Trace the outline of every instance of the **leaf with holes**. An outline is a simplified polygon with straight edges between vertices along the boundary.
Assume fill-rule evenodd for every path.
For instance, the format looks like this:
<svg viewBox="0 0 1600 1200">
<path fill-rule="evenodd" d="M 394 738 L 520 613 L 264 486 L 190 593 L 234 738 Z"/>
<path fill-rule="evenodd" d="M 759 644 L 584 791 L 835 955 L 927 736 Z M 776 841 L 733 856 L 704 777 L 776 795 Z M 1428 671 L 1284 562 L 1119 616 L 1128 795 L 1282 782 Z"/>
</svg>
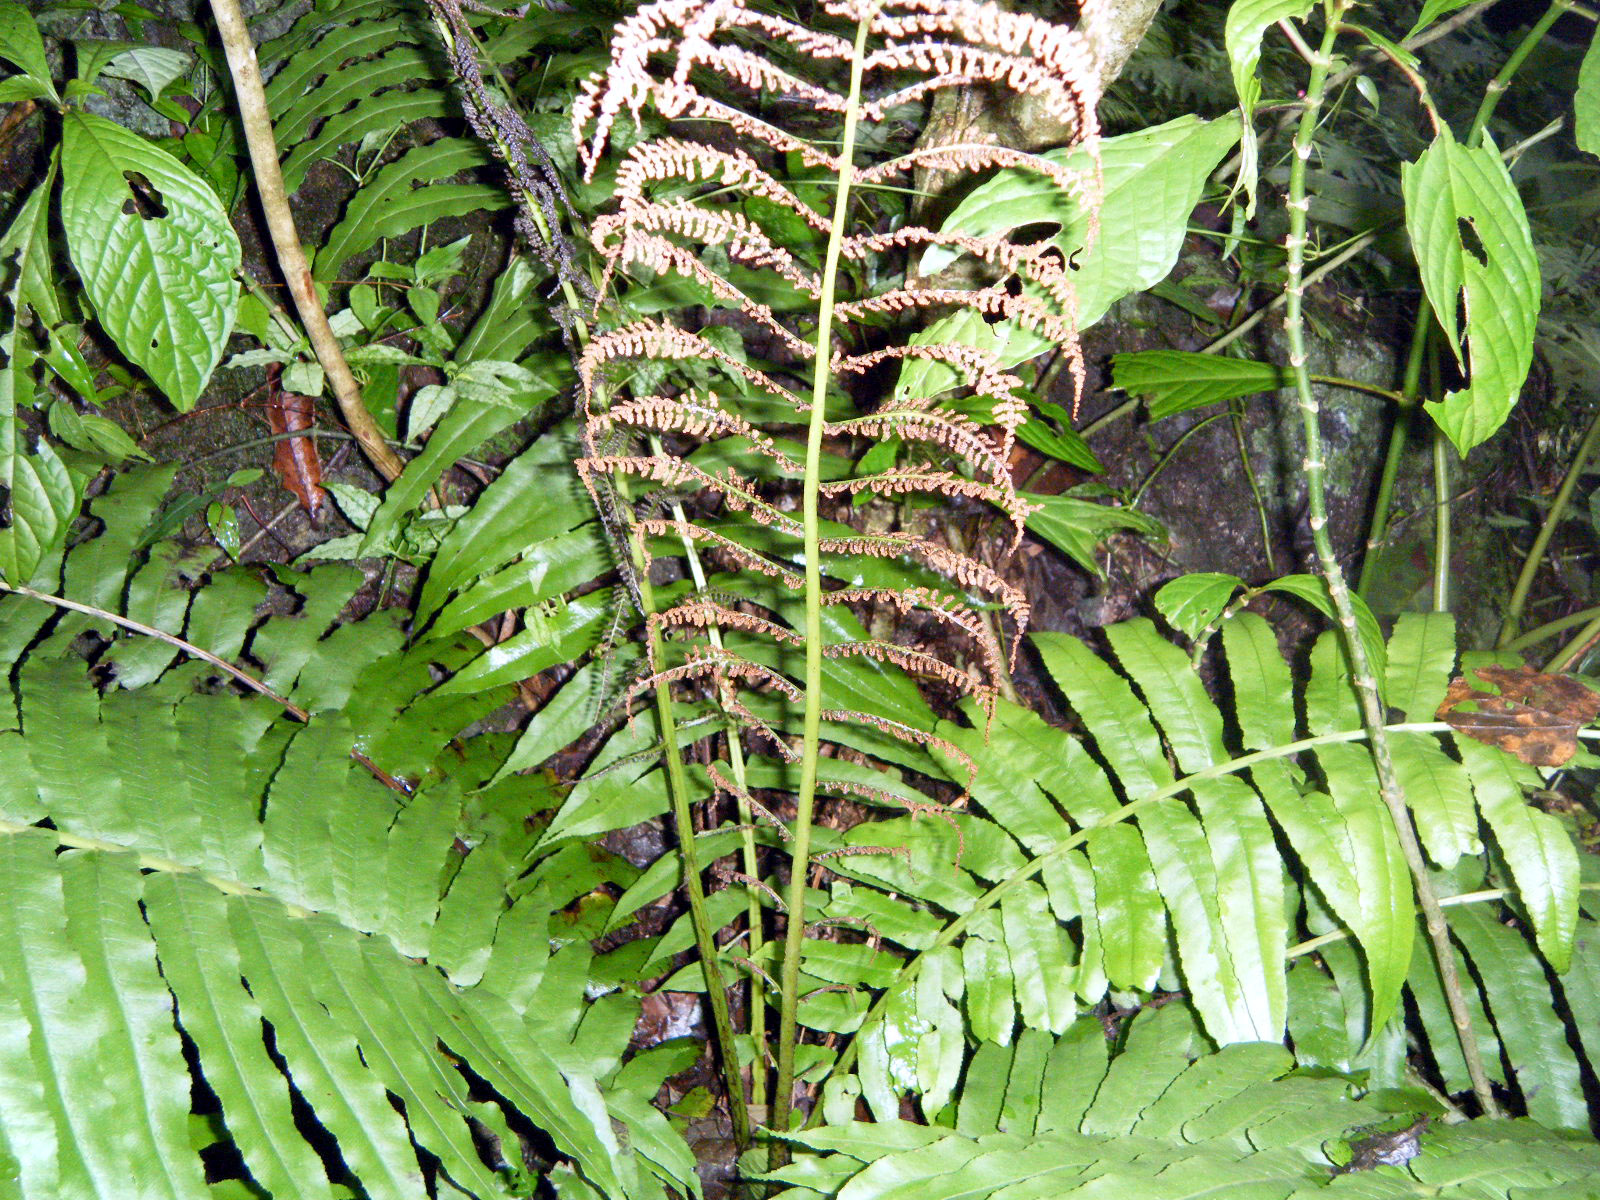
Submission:
<svg viewBox="0 0 1600 1200">
<path fill-rule="evenodd" d="M 1521 198 L 1496 148 L 1488 140 L 1473 149 L 1458 144 L 1446 128 L 1416 162 L 1401 168 L 1407 230 L 1413 242 L 1425 291 L 1458 362 L 1470 375 L 1466 386 L 1424 406 L 1462 454 L 1497 432 L 1515 403 L 1530 366 L 1541 291 L 1539 267 Z M 1457 315 L 1458 305 L 1465 310 L 1465 354 Z"/>
<path fill-rule="evenodd" d="M 215 368 L 235 321 L 239 290 L 233 279 L 241 260 L 240 244 L 215 193 L 183 164 L 124 128 L 92 114 L 71 110 L 63 115 L 61 217 L 71 256 L 104 329 L 128 358 L 141 367 L 181 412 L 192 408 Z"/>
<path fill-rule="evenodd" d="M 1234 593 L 1245 584 L 1236 576 L 1224 573 L 1192 573 L 1175 578 L 1161 587 L 1154 597 L 1155 607 L 1172 627 L 1192 639 L 1197 639 L 1218 620 Z"/>
</svg>

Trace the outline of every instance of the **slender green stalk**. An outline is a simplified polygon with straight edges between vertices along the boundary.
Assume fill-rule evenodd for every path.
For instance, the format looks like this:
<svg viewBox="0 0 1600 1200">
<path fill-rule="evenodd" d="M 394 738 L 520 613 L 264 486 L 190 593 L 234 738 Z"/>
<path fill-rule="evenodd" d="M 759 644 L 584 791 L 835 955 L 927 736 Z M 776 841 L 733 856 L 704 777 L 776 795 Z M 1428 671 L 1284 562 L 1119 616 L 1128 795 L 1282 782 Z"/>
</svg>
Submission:
<svg viewBox="0 0 1600 1200">
<path fill-rule="evenodd" d="M 1286 208 L 1288 217 L 1285 326 L 1289 345 L 1289 364 L 1301 410 L 1306 447 L 1305 469 L 1312 535 L 1351 667 L 1383 800 L 1390 813 L 1423 915 L 1475 1095 L 1486 1115 L 1499 1115 L 1467 1009 L 1447 924 L 1435 893 L 1389 748 L 1376 676 L 1358 630 L 1352 598 L 1328 531 L 1324 457 L 1318 404 L 1308 370 L 1303 301 L 1309 203 L 1307 168 L 1326 91 L 1339 24 L 1353 0 L 1325 0 L 1325 28 L 1321 43 L 1314 55 L 1301 118 L 1294 137 Z"/>
<path fill-rule="evenodd" d="M 1394 487 L 1405 451 L 1411 424 L 1415 414 L 1422 369 L 1432 325 L 1432 310 L 1425 295 L 1420 300 L 1419 311 L 1414 325 L 1400 392 L 1400 399 L 1379 479 L 1377 495 L 1374 500 L 1368 535 L 1357 586 L 1358 594 L 1367 599 L 1375 581 L 1379 550 L 1387 539 Z"/>
<path fill-rule="evenodd" d="M 831 373 L 831 337 L 841 249 L 847 226 L 867 34 L 876 5 L 859 21 L 854 46 L 842 137 L 838 155 L 840 166 L 821 281 L 802 503 L 804 566 L 805 699 L 801 771 L 791 849 L 791 875 L 787 896 L 787 922 L 780 980 L 781 1004 L 778 1037 L 778 1063 L 771 1127 L 780 1133 L 788 1130 L 793 1102 L 800 958 L 805 929 L 805 902 L 820 745 L 824 637 L 822 621 L 819 506 L 822 446 Z M 774 1139 L 771 1160 L 774 1170 L 788 1160 L 788 1143 Z"/>
<path fill-rule="evenodd" d="M 1251 455 L 1245 428 L 1245 408 L 1241 400 L 1236 399 L 1229 402 L 1228 411 L 1231 426 L 1244 475 L 1249 485 L 1262 539 L 1262 548 L 1269 576 L 1277 576 L 1278 570 L 1273 545 L 1271 521 L 1258 475 L 1251 460 Z"/>
<path fill-rule="evenodd" d="M 1556 673 L 1571 670 L 1582 660 L 1600 638 L 1600 616 L 1595 616 L 1544 666 L 1545 673 Z"/>
<path fill-rule="evenodd" d="M 1556 528 L 1566 516 L 1580 479 L 1600 444 L 1600 410 L 1598 408 L 1585 433 L 1547 514 L 1525 558 L 1512 592 L 1498 640 L 1500 646 L 1505 647 L 1515 639 L 1533 582 Z"/>
<path fill-rule="evenodd" d="M 1507 642 L 1500 642 L 1496 648 L 1512 652 L 1520 652 L 1543 641 L 1559 635 L 1569 629 L 1587 624 L 1600 616 L 1600 607 L 1591 607 L 1541 625 L 1530 631 Z"/>
<path fill-rule="evenodd" d="M 1435 429 L 1432 433 L 1432 457 L 1435 518 L 1432 595 L 1432 610 L 1443 613 L 1450 611 L 1451 533 L 1451 510 L 1452 496 L 1448 440 L 1441 430 Z"/>
<path fill-rule="evenodd" d="M 735 1049 L 726 987 L 718 964 L 714 930 L 708 915 L 689 796 L 689 785 L 673 709 L 670 683 L 658 678 L 654 690 L 676 830 L 697 950 L 704 974 L 723 1069 L 736 1143 L 741 1150 L 749 1145 L 751 1133 L 750 1119 Z M 643 546 L 633 546 L 640 600 L 647 622 L 656 609 Z M 648 637 L 649 661 L 658 672 L 665 663 L 663 642 L 658 629 L 650 627 Z"/>
<path fill-rule="evenodd" d="M 1508 88 L 1511 81 L 1533 50 L 1555 23 L 1571 6 L 1570 0 L 1555 0 L 1548 9 L 1530 29 L 1510 55 L 1487 87 L 1466 139 L 1466 145 L 1473 148 L 1477 145 L 1495 110 Z"/>
</svg>

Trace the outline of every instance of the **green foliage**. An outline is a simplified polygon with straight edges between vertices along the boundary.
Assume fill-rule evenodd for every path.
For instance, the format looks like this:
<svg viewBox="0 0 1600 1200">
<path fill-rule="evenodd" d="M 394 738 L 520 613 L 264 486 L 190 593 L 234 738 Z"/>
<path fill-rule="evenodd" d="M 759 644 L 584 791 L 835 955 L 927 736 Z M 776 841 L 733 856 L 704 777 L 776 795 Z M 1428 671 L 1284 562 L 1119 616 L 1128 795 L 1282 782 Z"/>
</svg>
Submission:
<svg viewBox="0 0 1600 1200">
<path fill-rule="evenodd" d="M 1145 1012 L 1131 1023 L 1109 1061 L 1103 1034 L 1093 1023 L 1081 1023 L 1064 1035 L 1025 1034 L 1009 1047 L 985 1046 L 970 1064 L 953 1128 L 892 1121 L 878 1124 L 847 1122 L 793 1137 L 809 1153 L 774 1176 L 784 1200 L 838 1195 L 855 1200 L 1056 1197 L 1180 1200 L 1219 1195 L 1288 1200 L 1327 1194 L 1382 1198 L 1453 1194 L 1512 1199 L 1592 1197 L 1600 1155 L 1595 1143 L 1554 1133 L 1529 1121 L 1445 1125 L 1432 1099 L 1418 1089 L 1372 1092 L 1340 1074 L 1295 1071 L 1294 1057 L 1277 1044 L 1243 1043 L 1207 1054 L 1182 1004 Z"/>
<path fill-rule="evenodd" d="M 450 739 L 504 696 L 497 690 L 426 694 L 431 663 L 458 668 L 468 656 L 449 640 L 403 648 L 389 616 L 331 625 L 361 580 L 344 567 L 278 578 L 300 595 L 300 614 L 257 620 L 247 599 L 263 593 L 252 575 L 224 571 L 194 593 L 183 589 L 184 556 L 172 543 L 154 543 L 142 565 L 137 541 L 172 475 L 168 468 L 144 468 L 97 502 L 106 530 L 76 546 L 58 567 L 69 598 L 145 620 L 234 656 L 247 644 L 265 679 L 311 715 L 298 724 L 274 702 L 217 688 L 206 663 L 175 665 L 173 646 L 20 597 L 0 601 L 0 634 L 18 663 L 0 747 L 8 950 L 0 963 L 0 1003 L 11 1044 L 0 1115 L 19 1195 L 208 1195 L 189 1129 L 191 1070 L 215 1098 L 214 1122 L 258 1185 L 272 1194 L 418 1196 L 444 1178 L 476 1195 L 508 1194 L 527 1168 L 521 1143 L 530 1122 L 590 1184 L 611 1195 L 661 1195 L 661 1181 L 692 1189 L 692 1166 L 658 1115 L 622 1085 L 610 1110 L 599 1089 L 618 1068 L 614 1037 L 595 1042 L 598 1026 L 631 1028 L 637 1004 L 592 1011 L 586 996 L 588 946 L 552 942 L 547 893 L 519 884 L 534 836 L 523 816 L 551 802 L 537 780 L 483 788 L 504 751 Z M 386 789 L 366 766 L 378 758 L 416 783 Z M 104 642 L 93 673 L 78 650 L 86 637 Z M 118 685 L 102 696 L 94 676 Z"/>
<path fill-rule="evenodd" d="M 946 232 L 991 236 L 1038 225 L 1055 226 L 1046 242 L 1075 265 L 1076 323 L 1081 330 L 1099 320 L 1116 300 L 1157 283 L 1170 272 L 1181 248 L 1185 226 L 1209 175 L 1238 138 L 1237 124 L 1186 117 L 1165 124 L 1101 141 L 1096 156 L 1083 149 L 1047 152 L 1044 158 L 1081 171 L 1099 171 L 1099 184 L 1093 208 L 1032 172 L 1006 169 L 978 187 L 953 210 L 943 227 Z M 974 310 L 931 324 L 918 341 L 970 343 L 992 351 L 1004 367 L 1023 362 L 1050 348 L 1047 341 L 1010 321 L 991 326 Z M 903 374 L 899 389 L 912 395 L 929 395 L 950 384 L 949 372 L 913 362 Z M 922 253 L 919 270 L 929 276 L 945 269 L 957 256 L 955 250 L 936 246 Z"/>
<path fill-rule="evenodd" d="M 1067 415 L 1004 372 L 1173 269 L 1191 213 L 1241 128 L 1190 115 L 1002 169 L 963 199 L 938 231 L 906 227 L 885 162 L 899 147 L 898 108 L 863 125 L 863 95 L 822 63 L 814 85 L 840 100 L 860 153 L 838 156 L 837 132 L 796 75 L 761 75 L 763 125 L 748 161 L 610 130 L 627 170 L 567 184 L 575 211 L 529 204 L 513 148 L 540 146 L 558 183 L 581 158 L 563 113 L 573 78 L 599 63 L 591 13 L 526 19 L 369 0 L 320 3 L 261 49 L 291 190 L 337 162 L 354 188 L 314 256 L 335 326 L 374 406 L 414 456 L 381 498 L 334 481 L 356 532 L 306 557 L 404 559 L 423 570 L 406 614 L 342 618 L 361 578 L 346 567 L 213 570 L 210 555 L 177 540 L 171 466 L 138 466 L 96 486 L 87 521 L 74 522 L 93 464 L 129 454 L 95 415 L 49 399 L 47 367 L 79 400 L 98 404 L 108 388 L 78 351 L 85 313 L 181 409 L 206 385 L 233 324 L 237 243 L 214 192 L 236 199 L 242 168 L 228 123 L 174 104 L 185 55 L 126 42 L 81 45 L 61 102 L 33 19 L 0 0 L 0 91 L 60 108 L 60 157 L 24 198 L 0 246 L 12 270 L 10 340 L 0 379 L 0 577 L 88 608 L 64 614 L 25 594 L 0 597 L 0 1178 L 19 1195 L 662 1195 L 695 1191 L 694 1158 L 652 1105 L 658 1083 L 687 1062 L 670 1046 L 628 1057 L 642 992 L 721 991 L 732 980 L 750 1030 L 721 1044 L 732 1088 L 767 1100 L 766 1058 L 790 1055 L 814 1128 L 788 1134 L 800 1154 L 776 1179 L 794 1196 L 1582 1195 L 1596 1169 L 1592 1127 L 1600 991 L 1594 884 L 1561 821 L 1530 802 L 1532 769 L 1430 721 L 1457 661 L 1452 622 L 1404 617 L 1390 636 L 1356 603 L 1354 633 L 1399 724 L 1363 728 L 1345 654 L 1332 636 L 1285 662 L 1274 630 L 1245 606 L 1266 594 L 1295 596 L 1328 616 L 1340 595 L 1313 575 L 1250 586 L 1224 571 L 1167 583 L 1154 608 L 1187 640 L 1182 647 L 1146 620 L 1104 630 L 1104 648 L 1060 633 L 1036 635 L 1031 649 L 1068 708 L 1070 729 L 996 696 L 997 617 L 1026 599 L 994 570 L 935 541 L 822 519 L 817 498 L 917 490 L 988 504 L 1091 570 L 1105 535 L 1155 522 L 1131 508 L 1014 492 L 1007 437 L 1087 470 L 1101 467 Z M 1444 133 L 1429 148 L 1374 121 L 1415 159 L 1403 172 L 1404 220 L 1466 386 L 1429 406 L 1463 452 L 1504 422 L 1525 376 L 1538 314 L 1536 241 L 1511 176 L 1489 142 Z M 1382 737 L 1401 780 L 1465 973 L 1460 989 L 1498 1094 L 1532 1121 L 1456 1124 L 1441 1099 L 1473 1086 L 1363 738 Z M 1253 190 L 1259 173 L 1250 118 L 1304 65 L 1263 40 L 1276 21 L 1300 21 L 1308 6 L 1243 0 L 1228 15 L 1214 70 L 1190 77 L 1195 95 L 1232 77 L 1245 119 L 1240 174 Z M 455 220 L 522 204 L 522 230 L 558 242 L 563 220 L 594 235 L 551 265 L 581 365 L 557 347 L 550 277 L 514 255 L 464 333 L 452 307 L 479 268 Z M 1153 418 L 1278 388 L 1277 365 L 1158 350 L 1117 356 L 1117 386 L 1154 397 Z M 1313 218 L 1367 233 L 1396 189 L 1359 140 L 1319 140 Z M 252 296 L 239 324 L 258 341 L 234 365 L 276 364 L 311 393 L 323 387 L 315 360 L 289 320 Z M 165 151 L 77 102 L 99 77 L 133 79 L 156 111 L 187 126 Z M 553 666 L 571 673 L 517 735 L 464 733 L 511 697 L 511 687 Z M 467 505 L 445 482 L 465 454 L 543 427 Z M 938 302 L 953 313 L 916 332 L 904 316 L 923 282 L 954 265 L 999 279 Z M 635 868 L 593 844 L 634 824 L 676 818 L 680 843 Z M 831 30 L 762 25 L 740 52 L 831 46 Z M 242 695 L 238 675 L 113 616 L 245 665 L 270 695 Z M 727 117 L 714 60 L 693 78 L 703 113 Z M 1374 1137 L 1421 1133 L 1416 1156 L 1362 1159 Z M 229 557 L 241 553 L 233 510 L 214 505 L 206 521 Z M 882 355 L 904 353 L 889 399 L 863 395 Z M 528 772 L 577 743 L 571 788 Z M 1239 267 L 1241 284 L 1281 282 L 1275 250 Z M 581 382 L 582 419 L 550 421 L 550 400 Z M 624 79 L 605 124 L 663 80 Z M 80 454 L 31 443 L 29 407 Z M 765 1031 L 768 1004 L 797 1018 L 800 1034 Z M 621 579 L 647 623 L 641 634 L 618 612 Z M 1580 139 L 1589 140 L 1592 79 L 1579 88 Z M 608 302 L 588 305 L 585 274 L 605 276 Z M 401 371 L 427 374 L 394 413 Z M 488 172 L 496 155 L 513 159 L 513 187 Z"/>
</svg>

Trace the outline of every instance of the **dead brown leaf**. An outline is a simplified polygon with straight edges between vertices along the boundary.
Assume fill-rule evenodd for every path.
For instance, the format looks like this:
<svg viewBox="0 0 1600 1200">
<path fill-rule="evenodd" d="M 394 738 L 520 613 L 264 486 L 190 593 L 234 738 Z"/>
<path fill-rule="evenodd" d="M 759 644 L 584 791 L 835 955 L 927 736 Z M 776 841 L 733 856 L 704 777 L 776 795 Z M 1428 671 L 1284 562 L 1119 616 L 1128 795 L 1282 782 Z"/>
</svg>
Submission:
<svg viewBox="0 0 1600 1200">
<path fill-rule="evenodd" d="M 1475 689 L 1461 676 L 1453 679 L 1435 716 L 1462 734 L 1510 752 L 1525 763 L 1537 766 L 1559 766 L 1571 759 L 1578 749 L 1577 732 L 1600 716 L 1600 694 L 1571 676 L 1543 674 L 1529 667 L 1485 666 L 1474 671 L 1480 680 L 1499 694 Z"/>
<path fill-rule="evenodd" d="M 319 515 L 326 495 L 321 485 L 321 465 L 314 439 L 308 436 L 284 438 L 275 443 L 274 467 L 284 487 L 297 497 L 304 511 L 314 519 Z M 274 434 L 293 433 L 311 428 L 315 418 L 314 403 L 310 397 L 283 391 L 279 383 L 278 368 L 275 364 L 269 371 L 268 420 Z"/>
</svg>

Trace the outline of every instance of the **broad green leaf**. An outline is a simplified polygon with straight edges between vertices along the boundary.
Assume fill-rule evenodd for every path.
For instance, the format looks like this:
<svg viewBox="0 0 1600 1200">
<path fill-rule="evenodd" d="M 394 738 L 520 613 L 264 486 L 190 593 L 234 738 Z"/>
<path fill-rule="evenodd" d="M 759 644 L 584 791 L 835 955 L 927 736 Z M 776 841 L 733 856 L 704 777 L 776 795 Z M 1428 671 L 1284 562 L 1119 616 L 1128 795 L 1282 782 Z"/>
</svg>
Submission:
<svg viewBox="0 0 1600 1200">
<path fill-rule="evenodd" d="M 1021 169 L 1005 170 L 971 192 L 947 218 L 943 230 L 985 236 L 1040 223 L 1058 223 L 1061 229 L 1049 242 L 1078 267 L 1072 275 L 1077 297 L 1076 322 L 1081 330 L 1098 321 L 1116 300 L 1156 283 L 1170 272 L 1183 242 L 1190 215 L 1212 170 L 1238 137 L 1238 125 L 1230 120 L 1204 121 L 1188 115 L 1156 127 L 1100 141 L 1098 149 L 1104 186 L 1099 199 L 1099 231 L 1092 247 L 1084 251 L 1089 225 L 1087 210 L 1047 178 Z M 922 344 L 950 342 L 975 345 L 994 353 L 1004 367 L 1020 363 L 1051 347 L 1049 342 L 1009 321 L 989 326 L 978 313 L 967 311 L 939 321 L 913 340 Z M 914 361 L 904 368 L 896 391 L 902 395 L 931 396 L 954 382 L 949 369 Z M 931 276 L 953 261 L 959 253 L 935 246 L 924 252 L 918 271 Z M 1085 150 L 1049 151 L 1042 157 L 1088 173 L 1093 165 Z"/>
<path fill-rule="evenodd" d="M 1260 61 L 1262 38 L 1267 29 L 1281 20 L 1301 20 L 1312 10 L 1312 0 L 1234 0 L 1229 8 L 1224 28 L 1224 41 L 1242 119 L 1240 139 L 1240 167 L 1238 178 L 1247 198 L 1244 213 L 1246 220 L 1254 216 L 1258 183 L 1258 141 L 1254 126 L 1255 111 L 1262 92 L 1257 70 Z"/>
<path fill-rule="evenodd" d="M 92 1019 L 102 1032 L 94 1046 L 100 1083 L 118 1117 L 100 1127 L 96 1142 L 120 1161 L 126 1175 L 121 1184 L 127 1194 L 183 1200 L 200 1193 L 204 1172 L 188 1144 L 190 1078 L 173 1027 L 173 1000 L 158 969 L 154 945 L 140 909 L 141 879 L 132 857 L 77 853 L 56 859 L 62 870 L 70 939 L 80 952 L 86 972 L 85 998 L 94 997 Z"/>
<path fill-rule="evenodd" d="M 1222 401 L 1275 391 L 1289 385 L 1283 369 L 1273 364 L 1222 356 L 1169 350 L 1156 350 L 1120 354 L 1113 357 L 1114 386 L 1136 396 L 1147 396 L 1152 421 Z"/>
<path fill-rule="evenodd" d="M 118 53 L 108 61 L 101 70 L 106 75 L 129 80 L 142 86 L 148 92 L 150 103 L 154 104 L 168 87 L 188 71 L 193 61 L 192 57 L 183 51 L 151 45 L 134 45 Z"/>
<path fill-rule="evenodd" d="M 1498 430 L 1514 406 L 1530 366 L 1541 293 L 1539 266 L 1520 195 L 1493 143 L 1487 137 L 1475 148 L 1461 146 L 1445 128 L 1415 163 L 1403 165 L 1401 180 L 1406 209 L 1406 225 L 1416 253 L 1424 289 L 1459 365 L 1470 375 L 1466 386 L 1424 406 L 1462 455 Z M 1458 328 L 1457 308 L 1465 310 L 1465 331 Z"/>
<path fill-rule="evenodd" d="M 63 320 L 55 285 L 50 246 L 50 196 L 53 191 L 58 157 L 52 155 L 45 177 L 27 196 L 0 241 L 0 261 L 15 258 L 16 277 L 11 289 L 13 313 L 20 311 L 22 305 L 27 305 L 49 326 L 53 327 Z"/>
<path fill-rule="evenodd" d="M 0 0 L 0 56 L 17 66 L 44 89 L 44 93 L 56 104 L 60 105 L 60 98 L 53 85 L 44 44 L 33 15 L 27 7 L 16 0 Z"/>
<path fill-rule="evenodd" d="M 366 1192 L 376 1200 L 409 1200 L 424 1193 L 422 1174 L 403 1123 L 375 1075 L 367 1067 L 354 1037 L 337 1023 L 300 982 L 304 967 L 299 942 L 278 907 L 253 900 L 229 906 L 229 927 L 238 944 L 242 968 L 250 982 L 250 991 L 273 1028 L 275 1046 L 301 1087 L 315 1096 L 317 1120 L 338 1139 L 340 1154 L 359 1177 Z"/>
<path fill-rule="evenodd" d="M 597 642 L 613 605 L 609 594 L 603 590 L 569 602 L 557 602 L 553 614 L 536 607 L 524 610 L 522 631 L 485 651 L 435 691 L 441 696 L 484 690 L 533 676 L 550 666 L 574 661 Z"/>
<path fill-rule="evenodd" d="M 438 1037 L 443 1027 L 423 1017 L 422 994 L 427 985 L 418 978 L 426 969 L 401 967 L 388 943 L 362 937 L 320 916 L 288 923 L 299 942 L 305 986 L 342 1029 L 349 1030 L 381 1085 L 400 1099 L 414 1143 L 441 1160 L 444 1169 L 465 1188 L 493 1195 L 498 1182 L 479 1157 L 461 1114 L 471 1111 L 463 1077 L 444 1058 Z M 449 986 L 435 973 L 428 972 L 441 988 Z"/>
<path fill-rule="evenodd" d="M 39 1195 L 124 1195 L 141 1145 L 122 1105 L 121 1087 L 131 1089 L 127 1099 L 142 1109 L 127 1025 L 116 1026 L 118 1016 L 134 1018 L 148 1035 L 156 1029 L 151 1012 L 117 1014 L 115 994 L 105 975 L 111 964 L 95 964 L 94 923 L 102 915 L 95 897 L 78 888 L 67 894 L 52 838 L 26 833 L 0 839 L 0 863 L 6 883 L 3 932 L 0 942 L 0 984 L 8 1017 L 17 1022 L 7 1039 L 20 1054 L 5 1067 L 8 1096 L 0 1102 L 12 1151 Z M 167 1110 L 161 1134 L 167 1149 L 186 1123 L 182 1090 L 151 1098 Z M 74 940 L 73 916 L 77 918 L 77 934 L 88 938 L 91 962 L 86 964 Z M 171 1067 L 173 1050 L 167 1025 L 168 1044 L 151 1059 Z M 129 869 L 120 882 L 123 889 L 137 893 L 137 877 Z M 149 1081 L 157 1090 L 174 1086 L 171 1074 Z M 144 980 L 153 968 L 146 950 Z M 52 1147 L 54 1162 L 38 1161 Z M 108 1040 L 103 1063 L 98 1042 Z"/>
<path fill-rule="evenodd" d="M 489 166 L 489 152 L 474 139 L 447 138 L 414 148 L 379 170 L 353 197 L 342 220 L 330 232 L 314 263 L 314 275 L 321 281 L 335 280 L 346 261 L 385 237 L 396 237 L 444 217 L 478 214 L 510 206 L 512 197 L 502 185 L 445 183 L 459 172 Z"/>
<path fill-rule="evenodd" d="M 1203 1037 L 1186 1006 L 1169 1006 L 1143 1009 L 1130 1023 L 1121 1053 L 1113 1057 L 1080 1126 L 1083 1133 L 1120 1137 L 1130 1134 L 1143 1111 L 1187 1070 Z"/>
<path fill-rule="evenodd" d="M 1224 41 L 1230 63 L 1235 91 L 1247 125 L 1252 119 L 1261 91 L 1257 70 L 1260 61 L 1262 37 L 1267 29 L 1282 20 L 1302 20 L 1312 8 L 1311 0 L 1235 0 L 1229 8 L 1224 28 Z"/>
<path fill-rule="evenodd" d="M 1017 1014 L 1014 983 L 1009 956 L 1002 937 L 992 939 L 970 933 L 961 943 L 962 965 L 966 978 L 965 1005 L 972 1034 L 982 1042 L 997 1046 L 1010 1045 Z"/>
<path fill-rule="evenodd" d="M 181 412 L 193 407 L 218 363 L 236 318 L 239 288 L 233 277 L 241 262 L 240 245 L 227 216 L 211 189 L 180 162 L 132 132 L 94 114 L 73 110 L 63 114 L 61 218 L 71 256 L 104 329 L 128 358 L 141 367 Z"/>
<path fill-rule="evenodd" d="M 1537 809 L 1524 796 L 1517 762 L 1505 752 L 1464 737 L 1454 738 L 1462 762 L 1470 775 L 1479 810 L 1492 831 L 1517 888 L 1517 894 L 1532 921 L 1538 947 L 1558 973 L 1568 968 L 1578 915 L 1578 852 L 1558 819 Z M 1527 770 L 1526 779 L 1535 785 L 1538 777 Z"/>
<path fill-rule="evenodd" d="M 152 874 L 145 883 L 146 908 L 169 986 L 179 995 L 178 1019 L 208 1066 L 205 1078 L 220 1100 L 228 1130 L 255 1180 L 275 1194 L 331 1198 L 332 1193 L 318 1156 L 296 1130 L 287 1082 L 274 1065 L 263 1042 L 262 1011 L 244 984 L 237 946 L 228 931 L 227 899 L 204 882 L 189 877 Z"/>
<path fill-rule="evenodd" d="M 1040 411 L 1057 410 L 1054 414 L 1060 424 L 1060 433 L 1039 419 L 1030 419 L 1017 429 L 1017 439 L 1041 453 L 1095 474 L 1103 473 L 1104 468 L 1084 439 L 1071 425 L 1071 415 L 1059 406 L 1049 402 L 1034 405 Z"/>
<path fill-rule="evenodd" d="M 1453 615 L 1446 613 L 1403 613 L 1398 618 L 1388 643 L 1387 700 L 1411 721 L 1431 721 L 1446 692 L 1455 659 L 1455 627 Z"/>
<path fill-rule="evenodd" d="M 962 1134 L 975 1137 L 998 1129 L 1001 1109 L 1016 1052 L 1009 1045 L 1009 1030 L 1006 1043 L 980 1045 L 968 1066 L 965 1084 L 958 1102 L 955 1128 Z"/>
<path fill-rule="evenodd" d="M 1574 135 L 1579 149 L 1592 155 L 1600 155 L 1600 51 L 1592 39 L 1582 62 L 1573 101 L 1575 122 Z"/>
<path fill-rule="evenodd" d="M 1098 576 L 1102 573 L 1095 556 L 1100 545 L 1115 532 L 1124 530 L 1155 539 L 1165 538 L 1165 530 L 1152 518 L 1134 509 L 1101 504 L 1065 495 L 1046 496 L 1033 493 L 1023 493 L 1028 502 L 1039 507 L 1027 517 L 1027 528 L 1056 547 L 1088 571 Z"/>
<path fill-rule="evenodd" d="M 1223 573 L 1192 573 L 1175 578 L 1162 586 L 1152 598 L 1157 610 L 1174 629 L 1192 639 L 1198 639 L 1214 626 L 1236 591 L 1245 586 L 1239 577 Z"/>
<path fill-rule="evenodd" d="M 1026 884 L 1002 897 L 1000 907 L 1007 954 L 1014 982 L 1016 999 L 1025 1026 L 1057 1033 L 1063 1032 L 1077 1015 L 1071 983 L 1071 964 L 1066 936 L 1047 906 L 1044 891 L 1036 885 Z"/>
<path fill-rule="evenodd" d="M 1481 854 L 1482 845 L 1478 835 L 1478 814 L 1467 773 L 1460 763 L 1446 755 L 1434 739 L 1402 734 L 1389 737 L 1390 753 L 1421 841 L 1431 859 L 1443 869 L 1453 868 L 1463 855 Z"/>
<path fill-rule="evenodd" d="M 396 534 L 404 517 L 419 506 L 429 490 L 456 460 L 536 409 L 555 392 L 555 383 L 543 381 L 522 395 L 520 407 L 462 400 L 448 412 L 431 434 L 423 451 L 408 463 L 400 476 L 392 482 L 364 532 L 360 553 L 367 554 Z"/>
</svg>

